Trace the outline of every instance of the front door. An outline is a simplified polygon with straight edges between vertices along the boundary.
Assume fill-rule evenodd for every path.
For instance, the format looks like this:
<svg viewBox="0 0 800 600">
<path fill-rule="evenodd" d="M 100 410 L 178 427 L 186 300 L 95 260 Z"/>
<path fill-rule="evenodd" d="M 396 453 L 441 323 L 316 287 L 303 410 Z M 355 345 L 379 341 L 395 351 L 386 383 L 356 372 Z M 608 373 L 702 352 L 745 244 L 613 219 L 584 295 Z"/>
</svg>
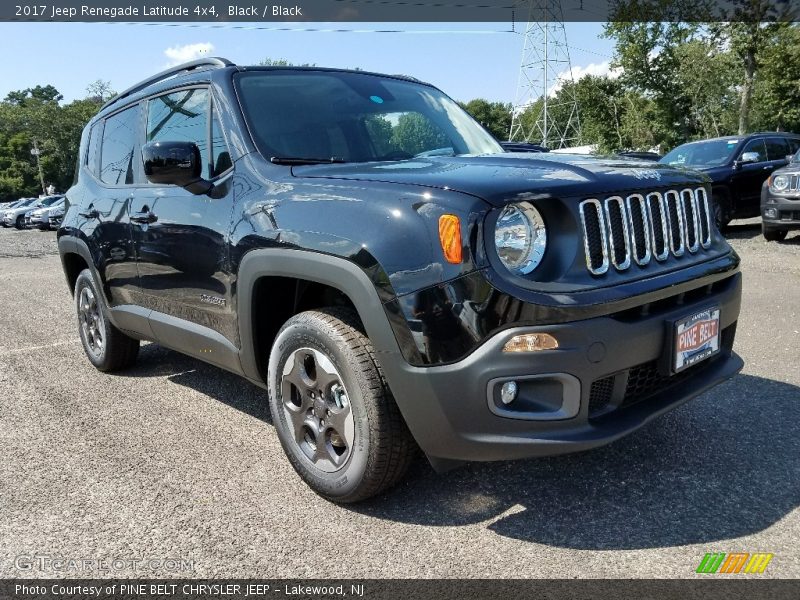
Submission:
<svg viewBox="0 0 800 600">
<path fill-rule="evenodd" d="M 199 146 L 204 164 L 202 177 L 215 183 L 215 189 L 208 195 L 195 195 L 176 185 L 145 185 L 137 189 L 131 205 L 132 231 L 137 261 L 142 304 L 151 309 L 151 325 L 158 340 L 166 345 L 220 364 L 225 362 L 207 354 L 214 351 L 213 344 L 208 348 L 197 347 L 198 336 L 236 343 L 237 333 L 232 304 L 228 243 L 233 197 L 231 181 L 232 167 L 225 141 L 212 110 L 211 92 L 205 87 L 195 87 L 172 92 L 146 101 L 146 141 L 191 141 Z M 195 332 L 197 336 L 186 336 L 186 330 Z"/>
<path fill-rule="evenodd" d="M 732 177 L 733 189 L 736 195 L 736 213 L 742 215 L 753 213 L 758 215 L 760 202 L 761 186 L 773 169 L 768 159 L 764 138 L 755 138 L 746 143 L 742 149 L 739 158 L 746 153 L 753 153 L 757 154 L 757 160 L 753 162 L 741 163 L 737 171 Z"/>
</svg>

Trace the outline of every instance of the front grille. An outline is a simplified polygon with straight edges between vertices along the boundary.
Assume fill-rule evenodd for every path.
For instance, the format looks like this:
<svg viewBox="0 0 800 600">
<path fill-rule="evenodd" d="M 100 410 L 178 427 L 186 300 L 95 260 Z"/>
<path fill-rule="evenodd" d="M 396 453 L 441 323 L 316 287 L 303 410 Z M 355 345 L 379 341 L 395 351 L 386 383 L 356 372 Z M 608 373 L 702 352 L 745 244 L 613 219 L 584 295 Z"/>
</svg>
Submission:
<svg viewBox="0 0 800 600">
<path fill-rule="evenodd" d="M 579 207 L 584 239 L 584 246 L 587 269 L 596 276 L 605 274 L 612 265 L 617 271 L 625 271 L 634 262 L 640 266 L 647 266 L 653 257 L 658 261 L 665 261 L 671 255 L 679 259 L 687 251 L 692 254 L 711 245 L 711 215 L 706 190 L 701 187 L 693 189 L 671 190 L 641 194 L 632 194 L 624 198 L 620 196 L 611 196 L 601 200 L 594 198 L 584 200 Z"/>
</svg>

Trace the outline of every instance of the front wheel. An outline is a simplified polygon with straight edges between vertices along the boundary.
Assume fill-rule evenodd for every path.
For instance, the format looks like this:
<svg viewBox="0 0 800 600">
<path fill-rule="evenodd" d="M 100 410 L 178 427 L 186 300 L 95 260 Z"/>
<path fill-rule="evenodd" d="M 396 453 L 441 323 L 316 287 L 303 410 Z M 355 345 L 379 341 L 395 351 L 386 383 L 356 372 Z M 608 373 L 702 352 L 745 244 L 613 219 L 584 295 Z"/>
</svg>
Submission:
<svg viewBox="0 0 800 600">
<path fill-rule="evenodd" d="M 15 224 L 15 228 L 19 230 L 25 229 L 24 228 L 25 224 L 24 220 L 24 216 L 21 215 L 16 219 Z"/>
<path fill-rule="evenodd" d="M 334 502 L 351 503 L 367 499 L 393 486 L 404 474 L 414 454 L 415 445 L 376 361 L 371 343 L 363 333 L 357 316 L 350 310 L 337 307 L 299 313 L 286 322 L 276 338 L 269 358 L 268 381 L 271 415 L 282 446 L 296 472 L 315 492 Z"/>
<path fill-rule="evenodd" d="M 782 241 L 787 237 L 788 231 L 787 229 L 783 229 L 770 227 L 763 223 L 762 224 L 762 234 L 766 241 Z"/>
</svg>

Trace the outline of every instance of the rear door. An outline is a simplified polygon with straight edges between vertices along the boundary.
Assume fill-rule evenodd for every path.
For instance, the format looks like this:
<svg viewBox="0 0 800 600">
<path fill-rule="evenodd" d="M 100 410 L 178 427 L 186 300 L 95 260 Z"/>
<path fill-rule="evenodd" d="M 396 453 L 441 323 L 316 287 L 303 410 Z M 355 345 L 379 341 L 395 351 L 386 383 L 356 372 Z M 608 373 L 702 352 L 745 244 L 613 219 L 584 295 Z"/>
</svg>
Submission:
<svg viewBox="0 0 800 600">
<path fill-rule="evenodd" d="M 80 227 L 89 239 L 89 245 L 95 253 L 95 262 L 109 305 L 115 306 L 135 303 L 137 274 L 128 216 L 128 211 L 135 187 L 142 179 L 139 141 L 141 129 L 140 105 L 136 104 L 119 111 L 95 124 L 91 130 L 86 162 L 92 177 L 87 180 L 87 199 L 79 216 L 83 221 Z"/>
<path fill-rule="evenodd" d="M 236 340 L 236 326 L 232 309 L 228 240 L 233 202 L 231 179 L 233 168 L 223 133 L 215 114 L 209 88 L 194 86 L 150 98 L 145 105 L 145 141 L 191 141 L 199 147 L 204 164 L 202 177 L 215 183 L 215 190 L 209 195 L 195 195 L 176 185 L 155 185 L 147 183 L 138 189 L 131 208 L 132 228 L 143 304 L 151 310 L 151 327 L 158 340 L 166 345 L 220 364 L 205 348 L 197 347 L 198 340 L 184 336 L 181 330 L 189 328 L 201 335 L 222 336 L 231 342 Z"/>
</svg>

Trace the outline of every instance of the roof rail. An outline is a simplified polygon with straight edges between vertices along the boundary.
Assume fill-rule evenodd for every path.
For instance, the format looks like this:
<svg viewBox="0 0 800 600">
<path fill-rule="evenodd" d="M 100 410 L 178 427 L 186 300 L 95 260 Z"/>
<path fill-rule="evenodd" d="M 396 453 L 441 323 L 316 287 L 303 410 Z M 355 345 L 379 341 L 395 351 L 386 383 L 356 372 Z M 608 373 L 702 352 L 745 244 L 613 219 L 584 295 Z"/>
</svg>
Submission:
<svg viewBox="0 0 800 600">
<path fill-rule="evenodd" d="M 208 57 L 195 60 L 175 66 L 160 72 L 144 80 L 125 90 L 105 103 L 100 110 L 101 111 L 114 104 L 120 100 L 142 90 L 146 87 L 160 81 L 177 75 L 184 72 L 188 72 L 203 67 L 220 68 L 230 66 L 234 66 L 234 63 L 224 58 L 214 57 Z"/>
</svg>

